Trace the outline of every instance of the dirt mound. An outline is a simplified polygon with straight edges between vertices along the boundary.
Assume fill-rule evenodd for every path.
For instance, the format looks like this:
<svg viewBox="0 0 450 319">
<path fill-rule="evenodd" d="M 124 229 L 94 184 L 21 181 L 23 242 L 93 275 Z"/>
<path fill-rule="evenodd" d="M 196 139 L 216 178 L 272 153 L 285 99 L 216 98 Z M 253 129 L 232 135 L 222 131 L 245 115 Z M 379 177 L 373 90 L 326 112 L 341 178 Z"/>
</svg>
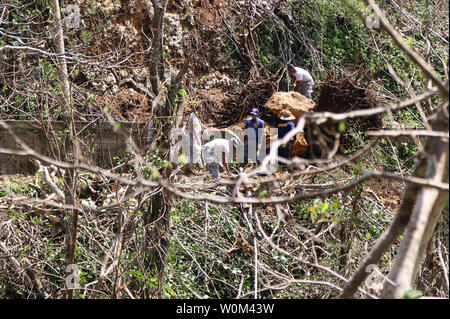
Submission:
<svg viewBox="0 0 450 319">
<path fill-rule="evenodd" d="M 384 202 L 385 207 L 389 208 L 392 212 L 396 212 L 400 206 L 404 192 L 404 187 L 403 183 L 398 181 L 375 178 L 376 179 L 371 179 L 366 190 L 367 191 L 371 191 L 380 199 Z"/>
<path fill-rule="evenodd" d="M 343 74 L 339 75 L 336 71 L 330 70 L 325 78 L 319 86 L 320 91 L 317 100 L 317 106 L 315 111 L 320 112 L 327 111 L 335 113 L 341 113 L 359 109 L 370 109 L 378 106 L 379 102 L 375 91 L 369 87 L 371 82 L 364 83 L 361 81 L 357 82 L 360 78 L 361 70 L 353 80 L 352 75 Z M 382 116 L 374 116 L 369 118 L 357 120 L 360 129 L 364 130 L 382 127 Z"/>
<path fill-rule="evenodd" d="M 292 91 L 290 92 L 277 92 L 273 94 L 264 106 L 265 109 L 271 112 L 278 118 L 283 110 L 288 110 L 296 117 L 295 124 L 301 116 L 306 113 L 310 113 L 315 107 L 315 103 L 301 94 L 297 92 Z"/>
<path fill-rule="evenodd" d="M 106 95 L 97 97 L 96 102 L 97 105 L 105 105 L 110 107 L 110 111 L 113 118 L 124 122 L 139 123 L 145 123 L 149 121 L 151 108 L 151 104 L 147 97 L 131 88 L 122 87 L 116 94 Z"/>
<path fill-rule="evenodd" d="M 370 88 L 371 81 L 361 81 L 362 67 L 359 71 L 356 75 L 341 73 L 330 70 L 324 80 L 319 85 L 319 93 L 315 112 L 325 112 L 342 113 L 355 110 L 375 108 L 379 105 L 378 98 L 375 91 Z M 364 138 L 364 134 L 359 134 L 371 129 L 379 129 L 383 127 L 382 116 L 374 116 L 372 117 L 349 120 L 345 121 L 345 131 L 339 130 L 339 123 L 329 121 L 321 125 L 311 124 L 307 129 L 307 139 L 310 145 L 309 154 L 313 157 L 318 157 L 322 158 L 333 155 L 331 150 L 337 150 L 352 149 L 354 145 L 358 145 L 361 141 L 356 138 Z M 339 143 L 339 148 L 335 149 L 336 143 Z"/>
<path fill-rule="evenodd" d="M 274 79 L 262 79 L 264 80 L 250 81 L 243 87 L 237 90 L 234 94 L 226 96 L 222 95 L 223 99 L 204 98 L 202 102 L 204 103 L 207 115 L 207 117 L 214 119 L 215 126 L 220 128 L 229 127 L 241 122 L 246 118 L 252 108 L 259 107 L 262 114 L 262 119 L 266 120 L 263 106 L 272 95 L 275 90 Z"/>
<path fill-rule="evenodd" d="M 274 117 L 279 118 L 282 111 L 285 110 L 289 110 L 295 117 L 295 124 L 304 113 L 311 113 L 315 106 L 315 103 L 311 100 L 299 93 L 291 91 L 292 92 L 277 92 L 273 94 L 265 104 L 264 107 L 265 112 L 271 113 Z M 307 151 L 308 143 L 305 138 L 304 133 L 298 133 L 295 140 L 291 145 L 290 152 L 291 157 L 303 155 Z M 269 123 L 266 127 L 276 127 L 276 125 L 271 126 Z"/>
<path fill-rule="evenodd" d="M 295 156 L 299 156 L 305 154 L 307 150 L 308 146 L 308 142 L 306 140 L 304 133 L 298 133 L 296 137 L 296 140 L 291 144 L 290 149 L 290 153 L 291 157 Z"/>
<path fill-rule="evenodd" d="M 202 105 L 204 109 L 201 119 L 203 124 L 210 126 L 219 127 L 227 127 L 225 126 L 220 126 L 222 119 L 227 116 L 217 113 L 224 108 L 224 102 L 230 98 L 228 94 L 223 92 L 219 89 L 215 88 L 208 90 L 202 89 L 198 89 L 196 93 L 198 94 L 198 100 L 200 100 Z"/>
</svg>

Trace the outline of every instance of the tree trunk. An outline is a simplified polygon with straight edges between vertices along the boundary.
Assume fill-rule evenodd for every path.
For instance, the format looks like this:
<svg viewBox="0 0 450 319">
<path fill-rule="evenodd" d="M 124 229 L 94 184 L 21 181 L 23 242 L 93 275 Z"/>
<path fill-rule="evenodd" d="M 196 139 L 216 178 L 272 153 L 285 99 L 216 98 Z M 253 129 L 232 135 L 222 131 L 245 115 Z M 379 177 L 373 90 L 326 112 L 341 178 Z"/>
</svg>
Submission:
<svg viewBox="0 0 450 319">
<path fill-rule="evenodd" d="M 69 138 L 75 153 L 76 144 L 75 137 L 75 128 L 71 101 L 70 86 L 65 55 L 64 37 L 60 11 L 59 0 L 52 0 L 55 28 L 55 50 L 57 54 L 57 68 L 59 77 L 62 87 L 62 102 L 64 118 L 69 131 Z M 66 254 L 65 259 L 66 267 L 74 265 L 77 237 L 77 232 L 78 210 L 66 209 L 65 223 L 66 223 Z M 75 172 L 69 168 L 64 177 L 64 183 L 65 205 L 74 206 Z M 74 295 L 74 290 L 66 286 L 66 299 L 72 299 Z M 67 150 L 62 152 L 65 161 L 70 161 Z"/>
<path fill-rule="evenodd" d="M 162 46 L 164 33 L 163 26 L 163 21 L 166 8 L 167 2 L 166 0 L 151 0 L 153 7 L 154 11 L 151 22 L 151 30 L 153 36 L 149 62 L 150 80 L 152 86 L 152 90 L 156 97 L 159 93 L 159 81 L 164 71 L 163 56 L 162 52 L 163 44 Z M 150 9 L 148 1 L 146 1 L 145 6 L 147 12 L 149 16 L 151 16 Z"/>
<path fill-rule="evenodd" d="M 143 215 L 144 231 L 145 229 L 143 247 L 145 251 L 146 260 L 145 263 L 148 271 L 152 272 L 152 277 L 157 278 L 157 287 L 154 286 L 150 288 L 149 295 L 154 298 L 161 298 L 166 255 L 168 250 L 169 244 L 168 234 L 169 228 L 169 217 L 170 205 L 168 195 L 164 190 L 154 195 L 149 201 L 149 206 Z M 167 0 L 144 0 L 142 3 L 148 15 L 151 19 L 152 43 L 148 66 L 153 93 L 157 96 L 164 95 L 159 85 L 161 77 L 164 71 L 162 46 L 164 33 L 163 26 L 163 21 L 167 3 Z M 153 115 L 162 117 L 157 129 L 161 130 L 162 139 L 156 142 L 160 151 L 159 155 L 164 159 L 168 159 L 170 144 L 168 137 L 172 125 L 169 117 L 173 115 L 173 110 L 168 103 L 154 106 Z M 170 168 L 163 168 L 161 174 L 163 179 L 167 179 L 170 175 Z M 153 17 L 150 9 L 152 4 L 153 8 Z"/>
<path fill-rule="evenodd" d="M 70 86 L 68 74 L 67 65 L 65 57 L 65 49 L 63 32 L 60 11 L 59 0 L 52 0 L 55 26 L 55 50 L 57 54 L 57 68 L 59 77 L 62 87 L 64 101 L 66 106 L 68 106 L 70 99 Z"/>
<path fill-rule="evenodd" d="M 413 210 L 410 222 L 407 228 L 394 265 L 388 277 L 391 281 L 386 281 L 383 290 L 382 296 L 385 298 L 404 298 L 407 291 L 412 288 L 424 255 L 427 245 L 431 238 L 436 225 L 442 213 L 443 207 L 448 197 L 448 192 L 429 187 L 424 187 L 421 191 L 416 205 Z M 430 138 L 425 149 L 428 158 L 427 173 L 425 177 L 431 181 L 448 183 L 449 179 L 449 144 L 448 140 L 437 138 Z M 448 132 L 448 105 L 446 103 L 430 122 L 433 130 Z"/>
<path fill-rule="evenodd" d="M 414 208 L 418 202 L 418 197 L 421 192 L 421 188 L 418 184 L 407 184 L 400 208 L 388 230 L 379 238 L 368 255 L 363 261 L 348 283 L 344 287 L 343 291 L 339 297 L 343 299 L 352 297 L 364 280 L 368 277 L 369 273 L 367 270 L 370 265 L 377 264 L 382 256 L 392 245 L 397 238 L 410 224 Z M 425 148 L 425 153 L 426 157 L 419 160 L 412 175 L 415 177 L 426 178 L 430 176 L 427 170 L 432 159 L 431 152 L 437 152 L 448 153 L 448 142 L 445 143 L 442 139 L 430 138 Z M 445 109 L 449 107 L 443 104 L 442 111 L 430 122 L 433 130 L 448 131 L 448 118 L 445 114 Z M 447 182 L 448 180 L 448 163 L 447 165 Z"/>
</svg>

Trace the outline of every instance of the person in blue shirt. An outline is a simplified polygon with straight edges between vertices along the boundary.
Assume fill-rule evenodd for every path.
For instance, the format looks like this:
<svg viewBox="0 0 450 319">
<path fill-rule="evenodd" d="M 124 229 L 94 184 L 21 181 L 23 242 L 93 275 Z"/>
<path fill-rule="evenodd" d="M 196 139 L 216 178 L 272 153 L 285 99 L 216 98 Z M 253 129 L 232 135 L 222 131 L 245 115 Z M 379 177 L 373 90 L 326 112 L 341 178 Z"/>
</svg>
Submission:
<svg viewBox="0 0 450 319">
<path fill-rule="evenodd" d="M 278 138 L 279 140 L 283 138 L 288 132 L 295 128 L 295 124 L 291 121 L 295 120 L 295 118 L 290 111 L 286 110 L 283 110 L 280 117 L 281 123 L 278 124 Z M 290 158 L 290 145 L 295 139 L 295 135 L 287 144 L 283 144 L 279 146 L 278 151 L 278 156 L 289 160 Z"/>
<path fill-rule="evenodd" d="M 250 159 L 255 163 L 261 160 L 260 156 L 259 156 L 262 145 L 264 134 L 264 123 L 259 117 L 259 108 L 253 108 L 250 113 L 252 118 L 247 121 L 244 128 L 246 131 L 247 140 L 244 145 L 244 165 L 248 164 L 249 152 L 249 145 L 250 147 Z"/>
</svg>

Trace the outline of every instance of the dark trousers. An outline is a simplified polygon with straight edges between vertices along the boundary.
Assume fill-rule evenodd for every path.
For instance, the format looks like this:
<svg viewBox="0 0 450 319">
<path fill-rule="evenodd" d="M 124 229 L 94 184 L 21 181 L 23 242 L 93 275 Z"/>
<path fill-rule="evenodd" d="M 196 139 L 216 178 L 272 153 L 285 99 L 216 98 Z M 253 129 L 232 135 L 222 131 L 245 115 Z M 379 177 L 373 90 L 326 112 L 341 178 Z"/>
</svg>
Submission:
<svg viewBox="0 0 450 319">
<path fill-rule="evenodd" d="M 278 156 L 289 160 L 290 158 L 290 146 L 288 145 L 284 147 L 280 146 L 278 149 Z"/>
</svg>

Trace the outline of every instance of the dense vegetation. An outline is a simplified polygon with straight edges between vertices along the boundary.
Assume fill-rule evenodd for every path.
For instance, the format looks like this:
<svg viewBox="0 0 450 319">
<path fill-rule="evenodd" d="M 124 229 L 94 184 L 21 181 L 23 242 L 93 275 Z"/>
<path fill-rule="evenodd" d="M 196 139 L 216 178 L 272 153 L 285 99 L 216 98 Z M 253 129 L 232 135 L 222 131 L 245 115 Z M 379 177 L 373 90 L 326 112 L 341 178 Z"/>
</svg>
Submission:
<svg viewBox="0 0 450 319">
<path fill-rule="evenodd" d="M 81 23 L 75 28 L 63 23 L 65 54 L 70 90 L 68 99 L 61 76 L 61 55 L 55 53 L 57 26 L 52 0 L 7 0 L 0 4 L 0 120 L 33 120 L 47 129 L 55 163 L 46 177 L 41 157 L 35 176 L 0 176 L 0 254 L 14 258 L 0 258 L 0 298 L 110 298 L 252 298 L 256 294 L 258 298 L 335 298 L 401 209 L 406 181 L 378 176 L 367 177 L 367 172 L 376 171 L 401 177 L 412 176 L 429 138 L 384 136 L 375 140 L 352 121 L 338 123 L 338 133 L 347 141 L 333 158 L 309 159 L 292 168 L 293 175 L 273 181 L 261 181 L 239 188 L 242 196 L 261 199 L 288 198 L 284 203 L 222 203 L 216 198 L 230 198 L 230 185 L 183 177 L 176 166 L 167 160 L 169 129 L 185 120 L 194 104 L 207 105 L 207 115 L 201 119 L 210 126 L 220 126 L 213 113 L 225 104 L 249 107 L 260 98 L 269 78 L 275 92 L 293 89 L 285 65 L 293 63 L 310 70 L 318 84 L 313 96 L 315 100 L 331 69 L 338 79 L 352 78 L 375 94 L 380 106 L 393 105 L 423 93 L 429 84 L 427 75 L 383 30 L 367 28 L 364 21 L 369 11 L 363 1 L 313 0 L 285 1 L 132 1 L 59 1 L 61 8 L 76 4 L 80 9 Z M 58 166 L 59 161 L 80 164 L 68 145 L 77 140 L 73 125 L 74 121 L 111 122 L 119 128 L 121 122 L 145 122 L 155 114 L 156 142 L 138 158 L 132 145 L 127 155 L 114 158 L 114 168 L 105 173 L 78 167 Z M 441 81 L 448 80 L 448 2 L 425 0 L 396 0 L 381 3 L 386 16 L 410 46 L 430 64 Z M 448 297 L 449 209 L 447 199 L 412 288 L 403 296 L 409 299 L 423 296 Z M 383 129 L 423 129 L 447 99 L 443 94 L 430 97 L 397 111 L 383 113 Z M 73 296 L 65 290 L 69 247 L 74 249 L 72 259 L 79 269 L 79 287 Z M 382 275 L 387 277 L 394 264 L 403 235 L 399 235 L 377 264 Z M 154 5 L 162 2 L 165 6 L 162 48 L 155 47 Z M 383 287 L 366 282 L 355 296 L 365 298 L 380 295 Z M 47 207 L 43 199 L 55 192 L 52 183 L 65 197 L 65 201 L 56 196 Z M 327 190 L 347 184 L 363 179 L 351 187 L 327 194 Z M 53 130 L 52 121 L 67 122 L 67 130 Z M 75 245 L 70 246 L 70 234 L 75 219 Z M 178 188 L 163 187 L 163 181 L 174 183 Z M 342 112 L 353 110 L 349 105 L 342 105 Z M 154 55 L 159 49 L 161 54 L 155 62 Z M 305 196 L 297 200 L 289 200 L 294 196 Z M 68 203 L 68 189 L 73 201 Z"/>
</svg>

